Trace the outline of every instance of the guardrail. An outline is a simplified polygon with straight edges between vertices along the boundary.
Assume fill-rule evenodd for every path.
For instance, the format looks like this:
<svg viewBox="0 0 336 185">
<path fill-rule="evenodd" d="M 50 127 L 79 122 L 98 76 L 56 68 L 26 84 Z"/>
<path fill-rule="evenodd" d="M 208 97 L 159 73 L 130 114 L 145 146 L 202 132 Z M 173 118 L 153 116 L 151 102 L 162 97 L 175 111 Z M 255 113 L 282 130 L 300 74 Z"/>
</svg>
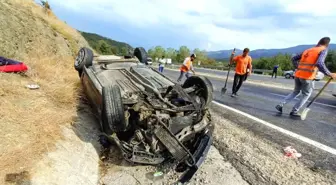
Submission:
<svg viewBox="0 0 336 185">
<path fill-rule="evenodd" d="M 265 73 L 271 73 L 274 71 L 272 70 L 258 69 L 252 69 L 252 73 L 255 73 L 265 75 Z"/>
<path fill-rule="evenodd" d="M 217 66 L 197 66 L 193 67 L 197 70 L 198 69 L 210 69 L 224 71 L 228 70 L 228 66 L 227 65 L 225 66 L 221 66 L 223 67 Z M 273 72 L 273 70 L 259 69 L 252 69 L 252 73 L 265 75 L 269 75 L 268 74 Z M 180 69 L 178 68 L 182 65 L 178 64 L 171 64 L 167 65 L 166 63 L 165 68 L 176 69 Z M 158 67 L 158 65 L 157 63 L 153 63 L 153 67 Z M 278 75 L 282 75 L 283 74 L 279 74 L 282 72 L 278 72 Z"/>
</svg>

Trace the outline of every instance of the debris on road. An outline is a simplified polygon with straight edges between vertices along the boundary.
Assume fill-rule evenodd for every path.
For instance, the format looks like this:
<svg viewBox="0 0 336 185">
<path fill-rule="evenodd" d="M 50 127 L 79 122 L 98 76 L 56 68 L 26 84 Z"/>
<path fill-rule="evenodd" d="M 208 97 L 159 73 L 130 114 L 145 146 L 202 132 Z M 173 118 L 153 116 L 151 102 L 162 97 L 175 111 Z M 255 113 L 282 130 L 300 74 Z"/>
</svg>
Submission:
<svg viewBox="0 0 336 185">
<path fill-rule="evenodd" d="M 285 156 L 289 158 L 299 158 L 303 155 L 300 153 L 298 153 L 296 149 L 295 150 L 292 146 L 288 146 L 284 148 Z"/>
<path fill-rule="evenodd" d="M 115 155 L 120 151 L 114 150 L 110 156 L 109 154 L 109 160 L 104 163 L 103 169 L 104 173 L 102 174 L 101 181 L 100 185 L 104 184 L 106 185 L 129 184 L 150 184 L 154 185 L 161 184 L 167 185 L 178 184 L 178 180 L 181 174 L 172 169 L 170 164 L 167 163 L 157 167 L 144 165 L 131 165 L 118 155 Z M 214 185 L 232 184 L 239 185 L 248 185 L 243 179 L 236 169 L 232 166 L 229 162 L 225 161 L 216 148 L 212 146 L 204 163 L 201 167 L 193 177 L 188 184 L 189 185 L 209 184 Z"/>
<path fill-rule="evenodd" d="M 159 172 L 156 172 L 152 175 L 155 177 L 159 177 L 163 175 L 163 172 L 157 171 Z"/>
<path fill-rule="evenodd" d="M 34 90 L 34 89 L 38 89 L 41 87 L 39 85 L 35 84 L 30 84 L 25 86 L 28 88 Z"/>
</svg>

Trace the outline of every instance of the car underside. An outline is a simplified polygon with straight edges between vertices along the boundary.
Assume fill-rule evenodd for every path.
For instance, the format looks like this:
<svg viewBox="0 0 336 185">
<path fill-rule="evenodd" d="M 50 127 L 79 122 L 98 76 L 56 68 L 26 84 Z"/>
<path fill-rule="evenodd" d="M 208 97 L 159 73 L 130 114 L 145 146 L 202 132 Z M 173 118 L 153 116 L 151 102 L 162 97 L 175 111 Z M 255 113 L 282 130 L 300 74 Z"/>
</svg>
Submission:
<svg viewBox="0 0 336 185">
<path fill-rule="evenodd" d="M 181 181 L 187 182 L 203 161 L 209 149 L 212 142 L 212 132 L 214 128 L 208 107 L 212 100 L 212 93 L 213 91 L 211 82 L 206 77 L 193 76 L 187 79 L 182 85 L 175 83 L 160 73 L 145 64 L 147 60 L 147 55 L 143 48 L 136 48 L 134 52 L 135 56 L 115 58 L 112 59 L 107 57 L 93 59 L 92 51 L 86 48 L 82 48 L 79 53 L 75 63 L 75 68 L 79 73 L 83 87 L 84 92 L 92 107 L 99 119 L 103 134 L 104 142 L 108 141 L 117 145 L 121 151 L 124 158 L 128 161 L 134 163 L 157 165 L 164 162 L 174 160 L 180 169 L 181 165 L 186 172 Z"/>
</svg>

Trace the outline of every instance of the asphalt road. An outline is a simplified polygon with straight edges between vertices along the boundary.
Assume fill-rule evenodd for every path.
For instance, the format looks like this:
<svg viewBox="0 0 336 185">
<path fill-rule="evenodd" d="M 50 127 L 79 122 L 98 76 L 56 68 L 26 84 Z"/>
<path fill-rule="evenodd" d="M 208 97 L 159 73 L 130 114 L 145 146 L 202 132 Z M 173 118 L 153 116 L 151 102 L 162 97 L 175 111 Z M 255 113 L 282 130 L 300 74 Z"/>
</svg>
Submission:
<svg viewBox="0 0 336 185">
<path fill-rule="evenodd" d="M 283 76 L 279 76 L 276 78 L 271 78 L 271 76 L 255 74 L 249 77 L 251 80 L 260 81 L 267 81 L 278 84 L 278 83 L 283 84 L 285 84 L 291 87 L 294 85 L 294 80 L 292 79 L 287 79 Z M 221 76 L 226 77 L 227 73 L 227 71 L 216 70 L 201 68 L 196 68 L 195 70 L 196 72 L 205 73 L 209 73 L 213 75 L 217 75 Z M 315 84 L 315 88 L 319 89 L 323 87 L 323 85 L 327 82 L 323 81 L 316 81 Z M 332 91 L 333 85 L 336 85 L 335 81 L 334 83 L 333 81 L 325 90 L 325 91 L 330 92 Z M 234 76 L 234 72 L 231 71 L 229 76 L 233 77 Z"/>
<path fill-rule="evenodd" d="M 277 126 L 311 139 L 333 148 L 336 148 L 336 118 L 334 115 L 336 112 L 336 98 L 328 93 L 323 93 L 314 104 L 311 105 L 311 110 L 306 120 L 305 121 L 295 120 L 289 117 L 289 113 L 296 101 L 291 102 L 284 107 L 284 113 L 281 115 L 276 111 L 275 106 L 291 91 L 278 88 L 271 88 L 244 83 L 239 92 L 239 96 L 234 98 L 230 97 L 232 80 L 228 82 L 227 93 L 223 96 L 221 96 L 220 92 L 225 80 L 209 78 L 213 84 L 214 90 L 214 100 L 249 114 L 273 124 Z M 261 132 L 269 132 L 264 130 L 261 128 L 256 128 L 259 123 L 252 123 L 245 118 L 237 115 L 226 110 L 223 110 L 223 114 L 226 114 L 229 119 L 248 128 L 253 126 L 259 134 L 264 134 Z M 176 82 L 178 76 L 178 72 L 170 70 L 165 70 L 163 73 Z M 311 153 L 312 149 L 308 149 L 302 146 L 302 150 L 306 150 L 307 153 Z M 336 170 L 336 166 L 335 158 L 332 159 L 334 164 L 332 168 Z M 274 136 L 270 135 L 268 137 L 274 142 L 276 133 Z M 212 71 L 211 74 L 224 73 L 222 72 Z M 250 78 L 260 78 L 262 77 L 252 75 Z M 276 142 L 281 143 L 281 137 L 279 137 Z M 282 79 L 289 82 L 286 83 L 294 82 L 292 80 Z M 315 154 L 317 158 L 322 157 L 317 154 Z M 318 92 L 314 91 L 313 96 Z M 317 150 L 316 149 L 316 153 L 322 152 Z M 268 80 L 272 80 L 270 77 Z"/>
</svg>

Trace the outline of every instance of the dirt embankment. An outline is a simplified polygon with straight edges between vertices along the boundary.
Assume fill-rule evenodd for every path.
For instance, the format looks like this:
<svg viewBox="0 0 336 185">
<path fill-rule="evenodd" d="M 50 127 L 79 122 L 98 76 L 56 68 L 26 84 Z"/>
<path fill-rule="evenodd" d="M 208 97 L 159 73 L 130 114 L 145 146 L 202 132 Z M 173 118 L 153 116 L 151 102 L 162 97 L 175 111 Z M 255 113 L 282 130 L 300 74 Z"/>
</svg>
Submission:
<svg viewBox="0 0 336 185">
<path fill-rule="evenodd" d="M 32 0 L 0 0 L 0 56 L 6 57 L 24 62 L 28 65 L 29 69 L 25 77 L 17 74 L 8 74 L 0 73 L 0 142 L 0 184 L 3 184 L 3 180 L 10 182 L 15 182 L 18 177 L 30 178 L 32 172 L 31 170 L 37 161 L 43 158 L 43 154 L 48 151 L 52 151 L 54 147 L 54 141 L 62 138 L 60 125 L 69 125 L 76 119 L 76 111 L 78 83 L 78 75 L 73 68 L 73 62 L 74 56 L 80 47 L 88 45 L 84 38 L 78 32 L 56 17 L 53 13 L 44 9 Z M 28 84 L 38 84 L 41 88 L 37 90 L 29 90 L 24 86 Z"/>
</svg>

